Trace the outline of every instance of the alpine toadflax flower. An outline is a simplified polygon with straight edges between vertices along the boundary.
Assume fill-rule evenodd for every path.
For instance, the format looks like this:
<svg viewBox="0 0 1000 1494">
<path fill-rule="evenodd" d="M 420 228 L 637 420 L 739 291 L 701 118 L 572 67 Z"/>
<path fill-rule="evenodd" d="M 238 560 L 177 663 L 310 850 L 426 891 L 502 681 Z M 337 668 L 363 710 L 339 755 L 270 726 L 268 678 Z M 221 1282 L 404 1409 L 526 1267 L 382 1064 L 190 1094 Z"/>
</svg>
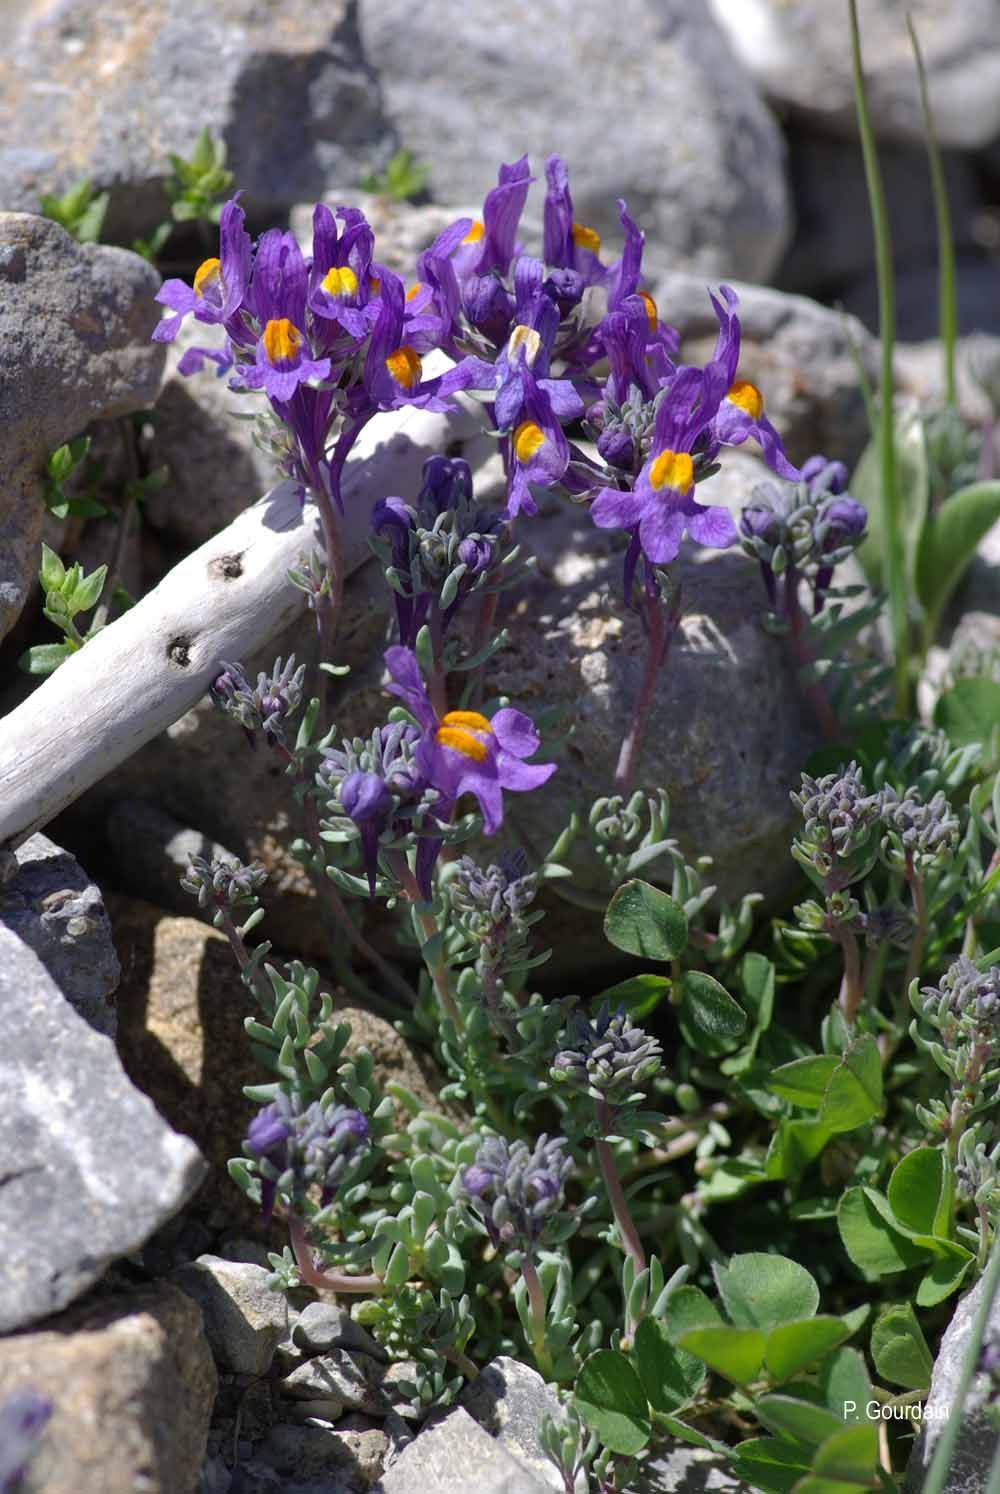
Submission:
<svg viewBox="0 0 1000 1494">
<path fill-rule="evenodd" d="M 531 718 L 511 707 L 500 709 L 490 720 L 477 711 L 448 711 L 439 718 L 432 706 L 414 652 L 398 645 L 385 651 L 385 661 L 393 681 L 387 688 L 402 700 L 421 727 L 423 735 L 414 755 L 417 767 L 449 807 L 468 792 L 478 800 L 486 834 L 495 834 L 503 820 L 503 791 L 526 792 L 545 784 L 555 771 L 555 763 L 527 763 L 541 743 Z"/>
</svg>

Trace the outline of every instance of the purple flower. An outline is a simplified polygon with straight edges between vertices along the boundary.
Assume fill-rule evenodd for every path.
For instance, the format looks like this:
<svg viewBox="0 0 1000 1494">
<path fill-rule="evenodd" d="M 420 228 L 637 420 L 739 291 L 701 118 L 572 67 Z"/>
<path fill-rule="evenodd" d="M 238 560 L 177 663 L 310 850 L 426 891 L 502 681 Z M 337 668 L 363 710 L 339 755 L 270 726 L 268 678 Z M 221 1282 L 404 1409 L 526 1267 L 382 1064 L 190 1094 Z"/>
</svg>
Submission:
<svg viewBox="0 0 1000 1494">
<path fill-rule="evenodd" d="M 264 1224 L 270 1220 L 279 1186 L 288 1196 L 289 1208 L 300 1214 L 310 1185 L 320 1185 L 322 1206 L 331 1201 L 351 1162 L 367 1142 L 369 1126 L 364 1113 L 343 1105 L 325 1107 L 317 1100 L 303 1108 L 300 1098 L 281 1091 L 274 1102 L 263 1108 L 249 1125 L 245 1146 L 257 1157 L 261 1186 L 261 1201 Z"/>
<path fill-rule="evenodd" d="M 247 1133 L 246 1144 L 253 1153 L 270 1164 L 270 1175 L 261 1175 L 261 1201 L 262 1221 L 265 1226 L 270 1222 L 276 1196 L 278 1178 L 289 1166 L 287 1144 L 294 1131 L 293 1116 L 289 1106 L 278 1101 L 262 1108 L 252 1120 Z"/>
<path fill-rule="evenodd" d="M 308 275 L 308 307 L 316 318 L 336 325 L 330 329 L 334 333 L 340 328 L 357 342 L 364 340 L 377 313 L 378 303 L 373 299 L 371 270 L 374 248 L 374 234 L 359 210 L 339 207 L 337 215 L 343 222 L 343 231 L 339 236 L 334 215 L 327 205 L 316 204 L 313 217 L 313 253 Z"/>
<path fill-rule="evenodd" d="M 822 554 L 839 549 L 846 543 L 856 543 L 864 534 L 868 519 L 867 509 L 846 493 L 841 496 L 834 496 L 822 504 L 817 515 L 815 530 L 817 544 Z"/>
<path fill-rule="evenodd" d="M 153 331 L 153 340 L 173 341 L 185 316 L 192 313 L 198 321 L 209 324 L 225 323 L 235 316 L 242 303 L 250 281 L 252 249 L 250 239 L 243 227 L 245 216 L 235 197 L 223 207 L 220 218 L 220 257 L 205 259 L 196 271 L 192 287 L 177 278 L 166 281 L 154 299 L 175 312 L 175 316 L 163 318 Z"/>
<path fill-rule="evenodd" d="M 543 213 L 544 257 L 547 265 L 577 272 L 586 286 L 603 282 L 607 273 L 599 258 L 600 238 L 594 229 L 575 221 L 566 165 L 558 155 L 551 155 L 546 162 L 547 190 Z"/>
<path fill-rule="evenodd" d="M 328 379 L 331 369 L 330 358 L 314 359 L 310 357 L 306 335 L 286 317 L 271 318 L 266 322 L 256 348 L 256 362 L 254 366 L 242 365 L 234 383 L 249 389 L 263 389 L 274 402 L 283 403 L 290 401 L 301 383 Z"/>
<path fill-rule="evenodd" d="M 775 473 L 786 480 L 798 481 L 800 474 L 785 456 L 780 436 L 764 413 L 764 401 L 760 390 L 752 382 L 736 378 L 741 346 L 740 323 L 737 314 L 738 296 L 731 287 L 723 285 L 720 289 L 722 301 L 712 295 L 711 300 L 719 322 L 719 331 L 713 359 L 705 371 L 712 383 L 721 382 L 722 388 L 712 428 L 713 440 L 723 445 L 737 445 L 752 437 L 760 444 L 765 461 Z"/>
<path fill-rule="evenodd" d="M 694 463 L 691 453 L 697 441 L 716 414 L 718 393 L 714 399 L 711 384 L 702 371 L 687 367 L 679 372 L 657 411 L 651 451 L 631 491 L 605 488 L 597 493 L 590 510 L 594 522 L 600 528 L 637 529 L 642 552 L 655 564 L 664 564 L 676 558 L 684 531 L 699 543 L 724 549 L 738 538 L 731 516 L 725 508 L 703 506 L 694 499 Z"/>
<path fill-rule="evenodd" d="M 427 351 L 434 341 L 427 329 L 407 327 L 405 294 L 402 279 L 383 269 L 378 310 L 372 331 L 363 371 L 363 385 L 371 411 L 396 409 L 411 405 L 441 412 L 450 408 L 446 395 L 453 389 L 466 387 L 456 368 L 444 375 L 424 382 L 421 353 Z"/>
<path fill-rule="evenodd" d="M 463 1170 L 462 1183 L 473 1209 L 482 1221 L 494 1247 L 531 1253 L 550 1236 L 573 1232 L 569 1221 L 558 1218 L 564 1203 L 564 1187 L 574 1167 L 565 1139 L 541 1135 L 532 1147 L 520 1140 L 509 1143 L 501 1136 L 487 1136 L 481 1142 L 474 1162 Z"/>
<path fill-rule="evenodd" d="M 344 779 L 340 787 L 340 800 L 344 811 L 359 829 L 362 850 L 371 897 L 375 895 L 379 838 L 387 826 L 395 806 L 395 800 L 384 779 L 376 773 L 355 771 Z"/>
<path fill-rule="evenodd" d="M 397 645 L 385 651 L 385 660 L 393 682 L 387 688 L 404 701 L 424 732 L 415 754 L 416 766 L 449 807 L 466 793 L 472 794 L 479 803 L 486 834 L 493 835 L 500 827 L 503 815 L 502 791 L 527 792 L 548 781 L 557 766 L 553 763 L 529 764 L 526 760 L 536 752 L 541 742 L 530 718 L 514 708 L 502 708 L 490 719 L 475 711 L 449 711 L 439 719 L 430 702 L 414 652 Z"/>
</svg>

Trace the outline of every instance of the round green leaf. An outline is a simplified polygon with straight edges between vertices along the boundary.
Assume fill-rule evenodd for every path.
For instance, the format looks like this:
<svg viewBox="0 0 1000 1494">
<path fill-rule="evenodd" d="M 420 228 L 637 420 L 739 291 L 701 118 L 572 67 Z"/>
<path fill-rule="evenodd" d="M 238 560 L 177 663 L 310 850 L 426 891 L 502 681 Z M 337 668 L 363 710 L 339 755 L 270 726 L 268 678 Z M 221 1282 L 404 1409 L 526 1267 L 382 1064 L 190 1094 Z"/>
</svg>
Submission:
<svg viewBox="0 0 1000 1494">
<path fill-rule="evenodd" d="M 609 904 L 604 921 L 605 936 L 615 946 L 632 955 L 667 962 L 679 956 L 686 949 L 688 925 L 684 910 L 664 892 L 641 880 L 633 880 L 620 887 Z"/>
<path fill-rule="evenodd" d="M 926 1252 L 888 1225 L 863 1188 L 855 1187 L 846 1191 L 838 1208 L 838 1229 L 847 1254 L 855 1265 L 869 1276 L 879 1277 L 901 1271 L 926 1261 Z"/>
<path fill-rule="evenodd" d="M 938 1148 L 922 1146 L 907 1154 L 894 1169 L 887 1188 L 887 1195 L 891 1209 L 902 1225 L 918 1233 L 933 1234 L 944 1181 L 943 1152 Z"/>
<path fill-rule="evenodd" d="M 743 1327 L 756 1327 L 768 1331 L 782 1324 L 813 1317 L 819 1305 L 819 1291 L 813 1276 L 802 1266 L 787 1257 L 760 1252 L 732 1256 L 728 1267 L 716 1266 L 713 1272 L 727 1313 L 734 1324 Z"/>
<path fill-rule="evenodd" d="M 780 1325 L 772 1330 L 767 1337 L 765 1360 L 768 1373 L 777 1381 L 787 1380 L 806 1366 L 821 1358 L 850 1336 L 851 1328 L 837 1317 L 823 1315 Z"/>
<path fill-rule="evenodd" d="M 646 1395 L 636 1372 L 624 1355 L 612 1350 L 600 1350 L 588 1357 L 580 1372 L 573 1400 L 583 1421 L 599 1438 L 605 1447 L 616 1453 L 632 1457 L 648 1443 L 652 1423 Z"/>
<path fill-rule="evenodd" d="M 687 1019 L 711 1038 L 721 1041 L 734 1041 L 745 1032 L 747 1024 L 746 1014 L 724 987 L 710 975 L 693 969 L 684 975 L 682 1012 Z"/>
<path fill-rule="evenodd" d="M 696 1329 L 682 1336 L 680 1347 L 704 1360 L 710 1367 L 739 1385 L 744 1385 L 755 1379 L 763 1364 L 766 1341 L 765 1334 L 758 1329 L 722 1325 L 715 1327 Z"/>
<path fill-rule="evenodd" d="M 872 1420 L 858 1425 L 842 1427 L 823 1442 L 816 1453 L 813 1462 L 813 1470 L 816 1474 L 866 1486 L 874 1484 L 879 1461 L 878 1427 Z"/>
<path fill-rule="evenodd" d="M 667 1413 L 677 1411 L 693 1399 L 705 1378 L 705 1365 L 694 1356 L 674 1347 L 670 1342 L 663 1324 L 651 1317 L 644 1317 L 635 1334 L 634 1356 L 640 1380 L 649 1402 L 655 1410 Z"/>
<path fill-rule="evenodd" d="M 755 1410 L 758 1418 L 765 1427 L 779 1435 L 784 1434 L 815 1447 L 843 1428 L 842 1418 L 824 1407 L 791 1395 L 771 1394 L 760 1397 L 755 1403 Z"/>
<path fill-rule="evenodd" d="M 873 1328 L 871 1338 L 871 1352 L 878 1374 L 889 1383 L 911 1389 L 925 1389 L 929 1384 L 934 1361 L 910 1303 L 901 1303 L 886 1308 L 879 1316 Z"/>
<path fill-rule="evenodd" d="M 945 731 L 954 746 L 963 746 L 972 743 L 988 744 L 993 729 L 1000 720 L 1000 684 L 989 678 L 962 678 L 939 697 L 934 712 L 934 723 Z"/>
</svg>

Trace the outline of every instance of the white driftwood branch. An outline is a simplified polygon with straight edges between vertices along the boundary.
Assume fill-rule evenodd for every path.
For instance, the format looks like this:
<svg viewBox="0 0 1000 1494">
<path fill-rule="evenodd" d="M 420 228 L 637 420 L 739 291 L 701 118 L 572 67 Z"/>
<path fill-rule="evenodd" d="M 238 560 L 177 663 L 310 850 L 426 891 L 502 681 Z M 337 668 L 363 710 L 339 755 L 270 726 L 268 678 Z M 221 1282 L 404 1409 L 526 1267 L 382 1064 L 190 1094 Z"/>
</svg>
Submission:
<svg viewBox="0 0 1000 1494">
<path fill-rule="evenodd" d="M 246 658 L 282 631 L 306 605 L 305 595 L 288 582 L 287 573 L 319 540 L 319 522 L 312 503 L 302 509 L 290 484 L 281 484 L 175 567 L 156 588 L 73 655 L 0 724 L 0 845 L 13 848 L 193 706 L 219 671 L 220 661 Z M 366 539 L 372 504 L 388 494 L 415 495 L 424 459 L 481 428 L 468 409 L 449 416 L 411 409 L 375 417 L 364 431 L 345 471 L 343 528 L 346 572 L 356 569 L 369 553 Z"/>
</svg>

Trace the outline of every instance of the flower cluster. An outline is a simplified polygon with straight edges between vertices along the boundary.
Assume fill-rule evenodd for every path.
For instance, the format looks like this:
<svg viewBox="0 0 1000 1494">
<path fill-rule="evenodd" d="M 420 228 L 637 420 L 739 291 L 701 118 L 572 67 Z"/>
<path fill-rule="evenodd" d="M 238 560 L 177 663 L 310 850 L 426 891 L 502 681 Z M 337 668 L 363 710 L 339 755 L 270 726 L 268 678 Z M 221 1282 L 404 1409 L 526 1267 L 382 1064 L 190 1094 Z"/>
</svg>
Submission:
<svg viewBox="0 0 1000 1494">
<path fill-rule="evenodd" d="M 889 865 L 897 865 L 920 872 L 954 853 L 958 843 L 960 824 L 943 790 L 938 790 L 929 801 L 924 801 L 918 789 L 910 787 L 901 798 L 890 784 L 881 791 L 880 815 L 886 834 L 882 842 L 882 854 Z"/>
<path fill-rule="evenodd" d="M 564 1139 L 541 1135 L 532 1148 L 524 1141 L 509 1142 L 501 1136 L 488 1136 L 482 1141 L 473 1164 L 465 1169 L 461 1179 L 473 1209 L 483 1221 L 492 1244 L 499 1249 L 533 1256 L 538 1247 L 559 1242 L 572 1233 L 576 1220 L 563 1214 L 565 1184 L 574 1167 Z"/>
<path fill-rule="evenodd" d="M 526 857 L 522 851 L 504 853 L 499 864 L 491 864 L 483 871 L 471 856 L 463 856 L 453 865 L 447 885 L 448 897 L 458 925 L 476 951 L 475 966 L 487 1001 L 498 998 L 498 988 L 504 976 L 522 972 L 530 962 L 527 941 L 529 928 L 543 916 L 541 912 L 528 913 L 538 891 L 539 876 L 528 871 Z"/>
<path fill-rule="evenodd" d="M 256 732 L 263 731 L 269 745 L 287 746 L 285 728 L 289 718 L 293 717 L 301 705 L 306 670 L 304 665 L 296 668 L 293 654 L 285 664 L 278 658 L 271 673 L 259 672 L 256 685 L 252 684 L 241 665 L 223 662 L 223 668 L 210 687 L 211 699 L 222 711 L 244 728 L 253 745 Z"/>
<path fill-rule="evenodd" d="M 245 1143 L 246 1150 L 256 1158 L 261 1180 L 261 1205 L 264 1223 L 269 1222 L 278 1193 L 284 1197 L 293 1213 L 301 1214 L 307 1188 L 319 1187 L 321 1207 L 330 1203 L 351 1165 L 368 1145 L 368 1120 L 359 1110 L 340 1105 L 323 1106 L 318 1100 L 301 1109 L 293 1097 L 282 1090 L 273 1102 L 261 1109 L 250 1124 Z"/>
<path fill-rule="evenodd" d="M 410 404 L 445 409 L 453 375 L 424 380 L 421 359 L 438 341 L 436 320 L 407 302 L 403 280 L 374 261 L 374 234 L 357 209 L 318 204 L 314 210 L 311 255 L 304 256 L 292 233 L 268 230 L 253 247 L 244 226 L 244 214 L 235 198 L 221 210 L 219 255 L 201 263 L 191 285 L 168 279 L 156 298 L 172 312 L 154 330 L 156 340 L 172 341 L 186 316 L 223 329 L 227 337 L 223 349 L 189 348 L 178 365 L 182 374 L 196 371 L 208 357 L 224 372 L 232 369 L 231 388 L 265 393 L 275 414 L 294 439 L 287 449 L 286 474 L 317 495 L 341 505 L 340 474 L 354 439 L 374 413 Z"/>
<path fill-rule="evenodd" d="M 812 586 L 814 615 L 822 611 L 835 569 L 863 542 L 867 524 L 867 510 L 846 492 L 847 472 L 843 464 L 815 455 L 804 464 L 795 484 L 769 482 L 757 485 L 741 514 L 740 534 L 744 552 L 759 562 L 772 609 L 788 617 L 797 603 L 797 587 L 802 578 Z"/>
<path fill-rule="evenodd" d="M 210 862 L 201 856 L 191 855 L 188 870 L 181 880 L 181 886 L 196 897 L 201 908 L 212 907 L 233 910 L 256 904 L 258 891 L 267 882 L 268 872 L 259 862 L 245 865 L 234 859 L 219 856 Z"/>
<path fill-rule="evenodd" d="M 434 608 L 443 635 L 460 604 L 474 591 L 482 593 L 495 588 L 506 563 L 513 557 L 508 545 L 509 525 L 499 514 L 486 512 L 473 498 L 471 471 L 466 461 L 435 456 L 425 462 L 422 487 L 413 506 L 396 496 L 378 501 L 372 513 L 373 548 L 383 562 L 386 578 L 394 593 L 400 643 L 413 648 L 419 631 Z"/>
<path fill-rule="evenodd" d="M 861 766 L 852 761 L 844 770 L 815 779 L 803 772 L 800 790 L 790 796 L 805 818 L 804 832 L 793 843 L 793 854 L 800 863 L 814 871 L 831 892 L 840 890 L 864 875 L 874 861 L 873 833 L 881 813 L 881 795 L 866 792 Z"/>
<path fill-rule="evenodd" d="M 577 1014 L 567 1033 L 568 1046 L 557 1053 L 550 1074 L 556 1083 L 565 1083 L 590 1096 L 610 1111 L 609 1120 L 624 1107 L 636 1104 L 642 1100 L 644 1088 L 660 1069 L 662 1049 L 658 1040 L 650 1036 L 621 1008 L 613 1016 L 605 1003 L 593 1022 Z"/>
</svg>

